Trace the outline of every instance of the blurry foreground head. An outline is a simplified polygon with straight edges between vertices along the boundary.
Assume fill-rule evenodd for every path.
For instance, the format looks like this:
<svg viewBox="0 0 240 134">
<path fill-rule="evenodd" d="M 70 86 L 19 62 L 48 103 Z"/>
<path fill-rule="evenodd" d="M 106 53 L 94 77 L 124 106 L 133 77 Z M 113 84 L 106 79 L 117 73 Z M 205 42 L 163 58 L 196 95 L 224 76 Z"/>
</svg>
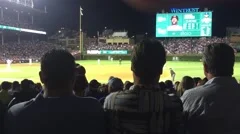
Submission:
<svg viewBox="0 0 240 134">
<path fill-rule="evenodd" d="M 161 74 L 162 74 L 163 66 L 165 65 L 166 61 L 166 53 L 164 48 L 161 43 L 156 40 L 152 40 L 148 39 L 147 40 L 143 40 L 140 44 L 136 45 L 133 51 L 132 58 L 131 62 L 132 62 L 131 66 L 131 70 L 132 70 L 135 82 L 136 83 L 137 80 L 139 84 L 158 84 L 159 79 Z"/>
<path fill-rule="evenodd" d="M 57 50 L 55 49 L 50 51 L 45 54 L 44 55 L 41 60 L 41 70 L 39 73 L 42 84 L 43 82 L 48 90 L 64 91 L 62 90 L 72 90 L 73 88 L 74 83 L 75 79 L 75 70 L 76 72 L 75 60 L 73 56 L 68 52 L 64 50 Z"/>
<path fill-rule="evenodd" d="M 203 60 L 204 70 L 205 76 L 209 79 L 210 79 L 214 77 L 221 77 L 232 76 L 234 71 L 234 67 L 235 57 L 233 48 L 227 44 L 221 43 L 214 43 L 205 47 L 203 54 Z"/>
</svg>

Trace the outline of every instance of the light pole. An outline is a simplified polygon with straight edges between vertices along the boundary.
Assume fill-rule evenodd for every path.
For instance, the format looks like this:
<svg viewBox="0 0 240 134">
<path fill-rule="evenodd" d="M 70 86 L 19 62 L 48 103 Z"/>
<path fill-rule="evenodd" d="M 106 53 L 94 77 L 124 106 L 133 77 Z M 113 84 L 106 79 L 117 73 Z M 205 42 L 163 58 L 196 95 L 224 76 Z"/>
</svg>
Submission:
<svg viewBox="0 0 240 134">
<path fill-rule="evenodd" d="M 79 36 L 80 50 L 81 57 L 82 59 L 83 51 L 83 39 L 82 26 L 82 21 L 83 11 L 82 13 L 83 10 L 80 6 L 80 32 Z"/>
</svg>

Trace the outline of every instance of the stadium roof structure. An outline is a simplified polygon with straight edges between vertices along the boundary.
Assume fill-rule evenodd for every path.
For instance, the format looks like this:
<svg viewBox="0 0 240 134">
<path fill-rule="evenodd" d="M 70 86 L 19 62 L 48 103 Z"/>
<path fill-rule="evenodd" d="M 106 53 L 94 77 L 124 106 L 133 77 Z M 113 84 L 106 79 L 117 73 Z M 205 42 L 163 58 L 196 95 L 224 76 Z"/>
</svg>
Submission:
<svg viewBox="0 0 240 134">
<path fill-rule="evenodd" d="M 128 32 L 114 32 L 112 36 L 113 37 L 128 37 Z"/>
</svg>

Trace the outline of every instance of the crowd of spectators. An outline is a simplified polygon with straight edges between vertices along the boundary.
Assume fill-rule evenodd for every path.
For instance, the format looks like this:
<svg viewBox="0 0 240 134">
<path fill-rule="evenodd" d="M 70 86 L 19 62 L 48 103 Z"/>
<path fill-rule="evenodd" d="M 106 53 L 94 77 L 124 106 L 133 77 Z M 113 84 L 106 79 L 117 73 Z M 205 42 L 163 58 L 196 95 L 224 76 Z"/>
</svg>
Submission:
<svg viewBox="0 0 240 134">
<path fill-rule="evenodd" d="M 222 38 L 214 37 L 212 38 L 180 38 L 168 39 L 160 40 L 160 41 L 163 45 L 168 53 L 169 54 L 201 54 L 205 46 L 212 43 L 229 43 L 229 42 L 228 38 Z M 133 49 L 134 45 L 132 44 L 110 44 L 102 43 L 90 42 L 89 44 L 85 44 L 86 51 L 87 50 L 127 50 L 131 51 Z"/>
<path fill-rule="evenodd" d="M 12 42 L 4 43 L 6 44 L 0 46 L 0 60 L 5 62 L 8 58 L 14 61 L 19 60 L 27 60 L 29 59 L 38 60 L 40 59 L 42 54 L 52 49 L 59 48 L 63 48 L 65 47 L 51 43 L 50 43 L 43 41 L 22 41 L 20 44 L 16 42 Z M 212 43 L 228 43 L 228 42 L 227 38 L 182 38 L 180 39 L 171 39 L 160 41 L 163 45 L 168 53 L 169 54 L 200 54 L 202 53 L 205 46 Z M 101 43 L 96 43 L 92 42 L 84 46 L 86 51 L 87 50 L 125 50 L 132 51 L 135 45 L 129 44 L 113 44 L 113 45 Z M 79 53 L 80 52 L 76 49 L 73 53 L 74 55 Z"/>
<path fill-rule="evenodd" d="M 214 37 L 212 38 L 179 38 L 169 39 L 163 40 L 161 41 L 164 46 L 166 50 L 169 54 L 200 54 L 202 53 L 205 46 L 209 44 L 216 43 L 229 43 L 229 42 L 228 38 L 222 38 Z"/>
<path fill-rule="evenodd" d="M 50 134 L 54 133 L 61 134 L 69 133 L 104 134 L 118 134 L 122 133 L 127 134 L 236 134 L 240 133 L 239 123 L 240 119 L 240 105 L 236 102 L 240 102 L 240 86 L 235 78 L 232 77 L 235 60 L 234 50 L 228 45 L 224 43 L 212 43 L 205 45 L 203 52 L 203 70 L 206 78 L 193 78 L 190 76 L 184 76 L 181 81 L 176 82 L 169 80 L 159 83 L 163 68 L 166 62 L 166 53 L 164 48 L 159 41 L 153 40 L 145 40 L 134 47 L 131 62 L 131 70 L 133 73 L 134 84 L 128 81 L 124 82 L 119 78 L 111 76 L 106 84 L 102 84 L 95 80 L 88 81 L 85 75 L 87 70 L 83 66 L 76 64 L 73 56 L 68 52 L 64 50 L 52 50 L 47 52 L 41 59 L 41 70 L 39 73 L 40 80 L 44 84 L 43 88 L 40 83 L 35 84 L 30 80 L 25 79 L 21 83 L 15 82 L 4 82 L 1 84 L 0 99 L 0 132 L 6 134 L 17 134 L 21 133 L 28 134 Z"/>
<path fill-rule="evenodd" d="M 31 59 L 35 60 L 39 60 L 43 54 L 50 50 L 54 49 L 58 49 L 62 48 L 61 46 L 43 41 L 22 41 L 20 44 L 15 42 L 13 42 L 5 43 L 4 45 L 0 45 L 0 59 L 1 61 L 5 61 L 8 59 L 15 61 L 22 60 L 27 60 Z"/>
</svg>

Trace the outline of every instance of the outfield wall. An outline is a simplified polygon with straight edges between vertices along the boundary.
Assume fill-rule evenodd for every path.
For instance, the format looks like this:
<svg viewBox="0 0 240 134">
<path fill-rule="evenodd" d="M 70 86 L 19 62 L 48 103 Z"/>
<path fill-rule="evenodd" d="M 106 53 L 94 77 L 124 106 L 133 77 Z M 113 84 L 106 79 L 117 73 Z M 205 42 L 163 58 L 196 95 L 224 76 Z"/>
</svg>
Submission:
<svg viewBox="0 0 240 134">
<path fill-rule="evenodd" d="M 84 55 L 83 59 L 86 60 L 95 60 L 99 59 L 104 60 L 108 60 L 108 56 L 110 56 L 115 60 L 117 60 L 121 58 L 123 60 L 129 60 L 131 59 L 131 55 Z M 168 55 L 167 57 L 167 61 L 172 61 L 173 59 L 173 57 L 178 57 L 179 61 L 193 61 L 197 62 L 201 61 L 202 57 L 202 55 Z M 240 62 L 240 54 L 236 55 L 236 61 L 239 62 Z"/>
</svg>

